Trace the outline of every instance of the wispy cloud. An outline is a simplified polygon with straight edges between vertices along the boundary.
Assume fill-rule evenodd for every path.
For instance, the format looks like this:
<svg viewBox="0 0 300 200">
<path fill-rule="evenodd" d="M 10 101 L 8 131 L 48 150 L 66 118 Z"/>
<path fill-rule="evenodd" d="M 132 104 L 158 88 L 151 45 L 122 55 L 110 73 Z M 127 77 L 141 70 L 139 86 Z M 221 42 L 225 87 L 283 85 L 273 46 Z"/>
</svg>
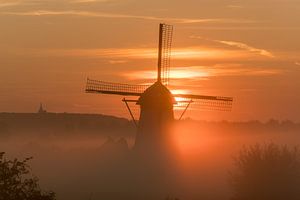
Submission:
<svg viewBox="0 0 300 200">
<path fill-rule="evenodd" d="M 43 3 L 43 1 L 29 0 L 10 0 L 6 1 L 0 0 L 0 9 L 3 8 L 3 9 L 13 7 L 24 6 L 37 5 Z"/>
<path fill-rule="evenodd" d="M 281 26 L 268 26 L 264 25 L 258 26 L 250 26 L 246 25 L 242 26 L 220 26 L 216 25 L 218 26 L 194 26 L 188 27 L 189 29 L 198 30 L 227 30 L 258 30 L 256 31 L 263 30 L 299 30 L 300 28 L 299 26 L 285 26 L 287 25 Z"/>
<path fill-rule="evenodd" d="M 18 2 L 0 2 L 0 8 L 11 7 L 11 6 L 15 6 L 19 4 Z"/>
<path fill-rule="evenodd" d="M 220 40 L 216 40 L 205 38 L 198 36 L 191 36 L 191 38 L 200 39 L 216 42 L 221 44 L 225 44 L 225 45 L 234 47 L 245 50 L 251 52 L 256 53 L 262 56 L 267 56 L 265 57 L 273 58 L 275 57 L 272 53 L 267 50 L 254 47 L 247 44 L 241 42 L 231 41 Z"/>
<path fill-rule="evenodd" d="M 99 2 L 104 3 L 112 1 L 110 0 L 71 0 L 72 3 L 95 3 Z"/>
<path fill-rule="evenodd" d="M 169 77 L 172 79 L 181 79 L 200 78 L 206 78 L 210 76 L 209 72 L 205 70 L 200 69 L 195 67 L 179 67 L 175 68 L 172 68 L 172 70 L 170 70 Z M 130 79 L 151 79 L 156 79 L 157 75 L 157 71 L 155 70 L 145 70 L 141 71 L 137 71 L 123 74 L 127 77 Z"/>
<path fill-rule="evenodd" d="M 272 58 L 275 57 L 272 53 L 264 49 L 261 49 L 250 46 L 244 43 L 231 41 L 226 41 L 214 40 L 217 42 L 231 46 L 232 46 L 242 49 L 252 52 L 260 54 L 260 55 Z"/>
<path fill-rule="evenodd" d="M 81 3 L 105 3 L 114 1 L 116 0 L 59 0 L 45 1 L 27 0 L 10 0 L 6 1 L 0 0 L 0 8 L 11 7 L 21 6 L 28 5 L 35 5 L 39 4 L 40 5 L 44 5 L 42 4 L 46 2 L 49 3 L 53 3 L 57 4 L 62 3 L 68 3 L 72 4 L 76 3 L 80 4 Z"/>
<path fill-rule="evenodd" d="M 244 66 L 240 65 L 242 66 L 233 66 L 235 67 L 227 66 L 218 66 L 208 69 L 210 72 L 212 76 L 264 76 L 277 75 L 282 73 L 282 71 L 278 69 L 269 68 L 263 67 L 254 67 Z"/>
<path fill-rule="evenodd" d="M 56 57 L 65 56 L 76 57 L 99 58 L 104 58 L 110 60 L 116 61 L 121 60 L 136 59 L 157 59 L 157 48 L 104 48 L 102 49 L 25 49 L 19 49 L 14 51 L 20 54 L 24 55 L 41 56 L 52 56 Z M 254 55 L 249 55 L 249 54 L 239 50 L 217 49 L 201 47 L 188 47 L 184 48 L 173 48 L 171 55 L 172 59 L 177 60 L 186 60 L 190 61 L 205 60 L 234 60 L 238 58 L 240 59 L 252 57 Z"/>
<path fill-rule="evenodd" d="M 257 67 L 237 66 L 233 66 L 227 65 L 225 66 L 198 66 L 176 67 L 171 69 L 169 76 L 172 79 L 191 79 L 206 80 L 211 77 L 230 76 L 266 76 L 277 75 L 282 73 L 282 71 L 277 69 L 267 69 L 263 67 L 259 68 Z M 155 70 L 144 70 L 142 71 L 136 71 L 128 73 L 123 73 L 124 76 L 130 79 L 141 80 L 145 80 L 150 79 L 152 80 L 156 79 L 157 73 Z"/>
<path fill-rule="evenodd" d="M 243 6 L 239 5 L 229 5 L 226 7 L 233 9 L 238 9 L 245 8 Z"/>
<path fill-rule="evenodd" d="M 250 20 L 237 19 L 215 18 L 183 18 L 163 17 L 151 16 L 141 15 L 119 14 L 114 13 L 98 12 L 83 11 L 71 10 L 58 11 L 46 10 L 35 10 L 37 11 L 21 12 L 0 12 L 1 15 L 6 15 L 29 16 L 55 16 L 59 15 L 64 16 L 71 16 L 90 17 L 109 18 L 132 19 L 145 20 L 162 21 L 166 21 L 174 23 L 182 23 L 186 24 L 199 23 L 254 23 Z"/>
<path fill-rule="evenodd" d="M 108 60 L 109 64 L 123 64 L 129 62 L 126 60 L 109 60 L 109 62 Z"/>
</svg>

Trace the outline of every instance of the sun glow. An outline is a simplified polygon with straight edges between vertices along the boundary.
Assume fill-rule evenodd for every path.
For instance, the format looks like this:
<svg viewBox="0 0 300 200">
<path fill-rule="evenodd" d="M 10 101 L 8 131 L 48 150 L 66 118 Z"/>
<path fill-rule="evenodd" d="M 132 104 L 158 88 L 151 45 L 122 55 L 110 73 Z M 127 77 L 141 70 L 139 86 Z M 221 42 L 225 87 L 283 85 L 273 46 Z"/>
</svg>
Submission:
<svg viewBox="0 0 300 200">
<path fill-rule="evenodd" d="M 188 68 L 190 69 L 182 68 L 175 68 L 170 71 L 170 78 L 173 79 L 191 78 L 197 78 L 195 77 L 202 78 L 208 77 L 210 76 L 209 72 L 204 70 L 205 69 L 196 69 Z"/>
<path fill-rule="evenodd" d="M 214 49 L 205 48 L 201 47 L 191 47 L 189 48 L 176 48 L 172 49 L 171 55 L 172 59 L 197 59 L 218 58 L 224 58 L 231 55 L 228 50 Z M 142 48 L 138 49 L 99 49 L 94 51 L 96 55 L 101 56 L 101 55 L 122 57 L 141 59 L 155 59 L 158 57 L 158 53 L 156 48 Z"/>
<path fill-rule="evenodd" d="M 209 134 L 210 133 L 209 129 L 204 129 L 199 130 L 199 126 L 195 126 L 186 122 L 176 124 L 173 128 L 173 140 L 180 154 L 186 156 L 195 156 L 195 155 L 210 151 L 210 146 L 213 146 L 220 141 L 218 138 L 214 136 Z"/>
<path fill-rule="evenodd" d="M 204 79 L 210 76 L 211 76 L 210 72 L 208 71 L 204 68 L 180 67 L 176 67 L 178 68 L 172 68 L 169 73 L 169 78 L 172 79 L 183 79 L 196 78 L 200 78 Z M 149 79 L 153 80 L 157 78 L 157 72 L 154 70 L 146 70 L 142 71 L 137 71 L 124 74 L 131 79 Z"/>
<path fill-rule="evenodd" d="M 173 136 L 174 142 L 178 149 L 181 154 L 191 154 L 191 153 L 196 151 L 198 152 L 204 147 L 205 143 L 204 138 L 201 134 L 191 130 L 190 127 L 185 126 L 187 125 L 177 125 L 176 127 L 175 125 L 173 132 Z"/>
<path fill-rule="evenodd" d="M 178 89 L 171 89 L 171 93 L 174 94 L 187 94 L 190 92 L 188 90 Z M 178 98 L 180 98 L 179 96 Z"/>
<path fill-rule="evenodd" d="M 181 48 L 172 50 L 171 56 L 175 59 L 194 59 L 205 58 L 203 59 L 210 58 L 223 58 L 227 56 L 228 54 L 225 52 L 220 50 L 214 49 L 207 49 L 199 47 L 194 47 L 192 48 Z"/>
</svg>

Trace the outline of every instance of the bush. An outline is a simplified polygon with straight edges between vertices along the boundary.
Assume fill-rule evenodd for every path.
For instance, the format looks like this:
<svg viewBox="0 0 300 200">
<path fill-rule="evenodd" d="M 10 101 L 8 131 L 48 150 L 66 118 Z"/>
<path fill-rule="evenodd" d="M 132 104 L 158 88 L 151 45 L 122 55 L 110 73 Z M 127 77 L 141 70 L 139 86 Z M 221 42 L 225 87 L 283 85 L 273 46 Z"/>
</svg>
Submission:
<svg viewBox="0 0 300 200">
<path fill-rule="evenodd" d="M 291 148 L 270 143 L 270 144 L 259 145 L 259 144 L 243 148 L 234 160 L 235 168 L 236 168 L 234 172 L 230 172 L 230 178 L 234 191 L 234 200 L 282 200 L 286 199 L 291 200 L 299 200 L 300 194 L 300 153 L 298 147 Z"/>
<path fill-rule="evenodd" d="M 38 184 L 38 179 L 32 175 L 31 176 L 29 165 L 26 163 L 32 158 L 27 158 L 21 162 L 17 159 L 11 160 L 7 160 L 4 156 L 4 152 L 0 153 L 0 200 L 54 200 L 56 195 L 52 192 L 42 192 Z"/>
</svg>

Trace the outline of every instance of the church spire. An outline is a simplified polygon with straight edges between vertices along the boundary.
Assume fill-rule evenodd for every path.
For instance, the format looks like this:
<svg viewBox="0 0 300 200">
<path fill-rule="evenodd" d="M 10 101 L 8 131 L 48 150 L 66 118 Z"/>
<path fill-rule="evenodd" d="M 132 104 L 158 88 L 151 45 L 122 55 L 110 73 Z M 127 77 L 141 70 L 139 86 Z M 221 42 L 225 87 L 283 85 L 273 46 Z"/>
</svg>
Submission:
<svg viewBox="0 0 300 200">
<path fill-rule="evenodd" d="M 43 105 L 41 102 L 40 105 L 38 112 L 39 114 L 48 113 L 46 112 L 48 111 L 44 110 Z"/>
</svg>

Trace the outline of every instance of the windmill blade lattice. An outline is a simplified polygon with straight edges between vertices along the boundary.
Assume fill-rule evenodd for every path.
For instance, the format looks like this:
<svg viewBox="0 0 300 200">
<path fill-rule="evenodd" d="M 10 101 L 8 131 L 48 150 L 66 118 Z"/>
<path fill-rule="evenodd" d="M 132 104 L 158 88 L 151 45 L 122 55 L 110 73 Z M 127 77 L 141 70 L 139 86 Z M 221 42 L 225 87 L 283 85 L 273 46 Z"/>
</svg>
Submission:
<svg viewBox="0 0 300 200">
<path fill-rule="evenodd" d="M 106 82 L 97 80 L 87 79 L 86 92 L 89 93 L 95 93 L 110 94 L 126 96 L 139 96 L 150 86 L 146 85 L 135 85 L 118 83 Z"/>
<path fill-rule="evenodd" d="M 232 108 L 233 98 L 229 97 L 214 96 L 196 95 L 181 94 L 177 94 L 173 96 L 181 99 L 177 101 L 177 105 L 174 106 L 179 107 L 186 107 L 190 102 L 191 104 L 191 108 L 203 110 L 207 110 L 226 111 L 231 111 Z"/>
<path fill-rule="evenodd" d="M 171 49 L 172 45 L 173 29 L 173 25 L 161 24 L 162 27 L 161 28 L 162 33 L 161 38 L 162 39 L 160 49 L 161 47 L 161 59 L 160 61 L 161 71 L 162 69 L 161 74 L 162 83 L 165 83 L 163 84 L 168 85 L 169 81 L 170 71 L 170 65 Z"/>
</svg>

